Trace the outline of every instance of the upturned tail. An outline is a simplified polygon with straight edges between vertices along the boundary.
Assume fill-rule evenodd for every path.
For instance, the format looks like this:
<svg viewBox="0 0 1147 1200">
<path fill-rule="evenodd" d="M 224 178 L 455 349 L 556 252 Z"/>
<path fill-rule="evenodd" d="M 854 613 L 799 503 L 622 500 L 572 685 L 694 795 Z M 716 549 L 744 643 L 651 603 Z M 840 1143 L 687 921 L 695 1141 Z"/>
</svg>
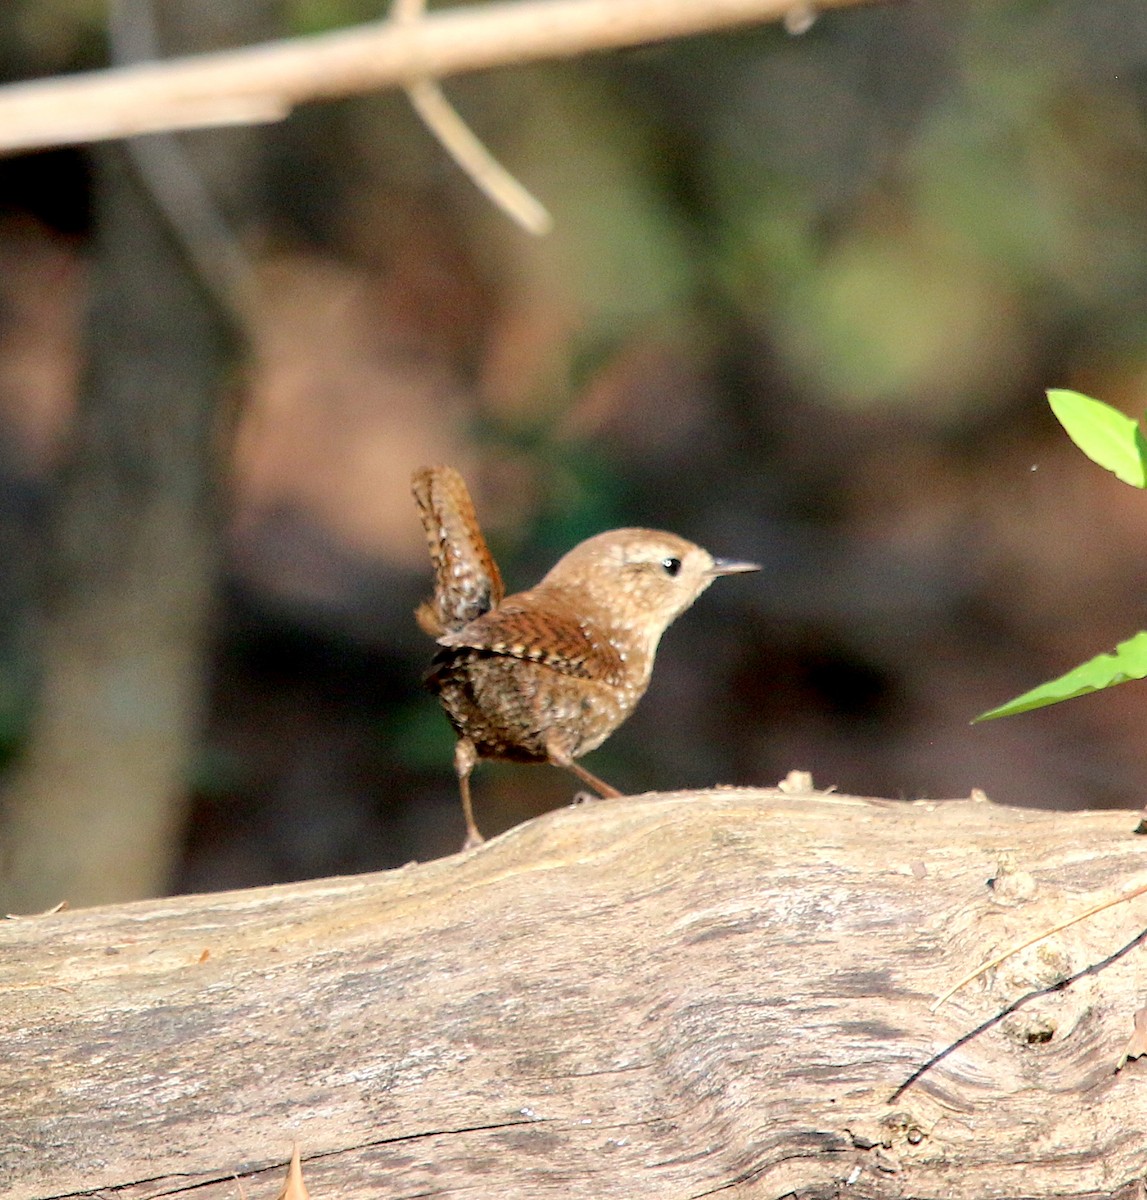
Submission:
<svg viewBox="0 0 1147 1200">
<path fill-rule="evenodd" d="M 435 574 L 434 595 L 416 609 L 415 616 L 421 628 L 435 638 L 460 629 L 498 604 L 504 595 L 502 579 L 479 526 L 473 503 L 465 483 L 458 471 L 448 465 L 417 469 L 412 478 L 412 489 L 426 533 Z"/>
</svg>

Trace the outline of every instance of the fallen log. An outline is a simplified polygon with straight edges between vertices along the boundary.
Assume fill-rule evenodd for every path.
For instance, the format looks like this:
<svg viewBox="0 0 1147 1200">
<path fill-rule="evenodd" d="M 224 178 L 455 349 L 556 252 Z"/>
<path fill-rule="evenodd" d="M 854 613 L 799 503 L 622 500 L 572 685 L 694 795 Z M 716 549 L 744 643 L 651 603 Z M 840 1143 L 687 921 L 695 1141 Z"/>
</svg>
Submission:
<svg viewBox="0 0 1147 1200">
<path fill-rule="evenodd" d="M 966 986 L 934 1014 L 929 1004 L 969 969 L 999 950 L 1141 880 L 1147 848 L 1128 812 L 1054 813 L 1001 807 L 979 799 L 901 804 L 822 794 L 734 790 L 646 796 L 554 812 L 463 855 L 385 873 L 24 918 L 0 926 L 0 1193 L 12 1200 L 41 1200 L 92 1192 L 125 1200 L 192 1194 L 199 1200 L 276 1195 L 295 1139 L 314 1198 L 416 1196 L 646 1198 L 824 1196 L 1091 1197 L 1139 1187 L 1147 1165 L 1142 1116 L 1147 1059 L 1114 1070 L 1143 999 L 1145 900 L 1120 905 L 1047 939 Z"/>
</svg>

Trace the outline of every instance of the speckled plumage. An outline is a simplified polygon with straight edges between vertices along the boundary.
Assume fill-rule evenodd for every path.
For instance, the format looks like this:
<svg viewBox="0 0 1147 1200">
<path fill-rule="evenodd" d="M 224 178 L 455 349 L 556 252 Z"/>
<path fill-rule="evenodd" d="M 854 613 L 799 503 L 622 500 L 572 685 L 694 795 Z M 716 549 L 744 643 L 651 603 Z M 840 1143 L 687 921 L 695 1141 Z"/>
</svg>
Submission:
<svg viewBox="0 0 1147 1200">
<path fill-rule="evenodd" d="M 569 551 L 533 589 L 502 599 L 501 579 L 481 534 L 465 483 L 452 467 L 434 467 L 417 471 L 413 484 L 435 565 L 435 595 L 416 614 L 423 629 L 437 636 L 440 647 L 427 678 L 458 734 L 455 762 L 467 824 L 467 846 L 481 841 L 470 810 L 469 774 L 481 758 L 550 763 L 567 768 L 601 795 L 619 794 L 573 760 L 601 744 L 625 720 L 647 688 L 660 636 L 718 575 L 758 569 L 755 564 L 715 560 L 705 550 L 673 534 L 644 529 L 620 529 L 594 536 Z"/>
<path fill-rule="evenodd" d="M 498 604 L 505 593 L 499 570 L 489 551 L 479 525 L 469 492 L 460 474 L 451 467 L 421 468 L 413 474 L 412 488 L 426 532 L 435 574 L 434 596 L 416 609 L 416 619 L 424 631 L 435 637 L 461 627 Z"/>
</svg>

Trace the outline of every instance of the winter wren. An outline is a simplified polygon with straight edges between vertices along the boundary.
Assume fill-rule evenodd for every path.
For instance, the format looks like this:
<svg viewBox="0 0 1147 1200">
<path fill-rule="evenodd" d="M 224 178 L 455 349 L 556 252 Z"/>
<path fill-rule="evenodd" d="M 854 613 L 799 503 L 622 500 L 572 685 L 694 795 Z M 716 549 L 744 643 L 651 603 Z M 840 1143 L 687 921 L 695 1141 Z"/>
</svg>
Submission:
<svg viewBox="0 0 1147 1200">
<path fill-rule="evenodd" d="M 430 467 L 414 473 L 412 487 L 427 534 L 435 572 L 435 595 L 416 610 L 417 623 L 440 644 L 426 681 L 439 698 L 458 736 L 455 760 L 467 833 L 464 849 L 484 841 L 473 819 L 469 780 L 474 764 L 483 757 L 564 766 L 602 797 L 621 795 L 574 760 L 599 746 L 627 717 L 648 686 L 658 642 L 668 626 L 720 575 L 759 570 L 758 564 L 715 559 L 705 550 L 673 534 L 644 529 L 621 529 L 597 534 L 566 553 L 535 588 L 504 598 L 501 576 L 485 544 L 465 482 L 453 467 Z"/>
</svg>

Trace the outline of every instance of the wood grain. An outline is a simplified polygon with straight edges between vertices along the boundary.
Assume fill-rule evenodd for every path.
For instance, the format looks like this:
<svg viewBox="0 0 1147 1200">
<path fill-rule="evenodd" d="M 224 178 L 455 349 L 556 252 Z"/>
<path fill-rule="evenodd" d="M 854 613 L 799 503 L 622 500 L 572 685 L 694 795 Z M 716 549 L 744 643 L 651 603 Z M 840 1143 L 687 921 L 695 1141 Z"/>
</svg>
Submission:
<svg viewBox="0 0 1147 1200">
<path fill-rule="evenodd" d="M 969 800 L 910 804 L 742 790 L 643 796 L 552 813 L 464 855 L 381 874 L 20 919 L 0 925 L 0 1194 L 18 1200 L 99 1192 L 130 1200 L 172 1195 L 221 1200 L 276 1195 L 295 1138 L 315 1198 L 424 1196 L 649 1198 L 819 1196 L 1099 1196 L 1133 1185 L 1147 1167 L 1144 1060 L 1112 1071 L 1143 999 L 1144 951 L 1140 946 L 1001 1017 L 1012 1001 L 1107 960 L 1142 934 L 1147 903 L 1123 904 L 1020 955 L 931 1014 L 929 1002 L 989 953 L 1143 878 L 1147 849 L 1129 813 L 1052 814 Z M 993 1017 L 995 1021 L 935 1063 L 892 1103 L 889 1098 L 926 1062 Z"/>
</svg>

